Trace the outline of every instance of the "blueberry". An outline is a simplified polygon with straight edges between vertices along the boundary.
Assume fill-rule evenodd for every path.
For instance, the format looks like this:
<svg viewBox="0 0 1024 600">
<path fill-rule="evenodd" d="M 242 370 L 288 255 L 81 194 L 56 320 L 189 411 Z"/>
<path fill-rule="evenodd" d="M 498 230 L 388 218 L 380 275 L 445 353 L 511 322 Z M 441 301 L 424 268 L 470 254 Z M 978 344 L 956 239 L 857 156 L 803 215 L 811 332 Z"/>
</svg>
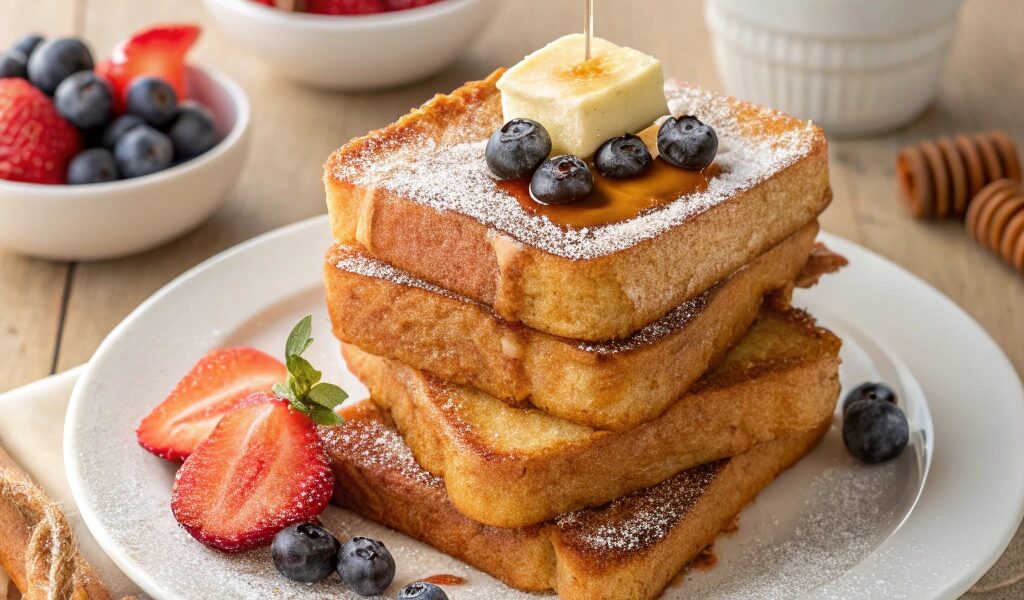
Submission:
<svg viewBox="0 0 1024 600">
<path fill-rule="evenodd" d="M 570 204 L 578 202 L 586 198 L 591 192 L 593 188 L 593 177 L 586 163 L 578 157 L 571 155 L 561 155 L 544 162 L 533 175 L 530 186 L 530 190 L 534 198 L 538 201 L 545 204 Z"/>
<path fill-rule="evenodd" d="M 342 546 L 338 558 L 337 571 L 344 584 L 352 591 L 362 596 L 372 596 L 382 593 L 392 583 L 396 568 L 395 562 L 389 551 L 381 542 L 363 537 L 354 537 Z"/>
<path fill-rule="evenodd" d="M 396 598 L 399 600 L 448 600 L 448 597 L 442 589 L 436 585 L 424 582 L 416 582 L 408 585 L 400 591 Z"/>
<path fill-rule="evenodd" d="M 119 171 L 113 154 L 105 148 L 93 148 L 81 152 L 74 157 L 69 164 L 67 175 L 67 184 L 87 184 L 114 181 L 119 179 Z"/>
<path fill-rule="evenodd" d="M 119 168 L 123 176 L 127 178 L 137 177 L 153 173 L 165 169 L 171 165 L 173 160 L 173 145 L 167 136 L 147 125 L 140 125 L 127 132 L 117 143 L 114 150 L 114 154 Z"/>
<path fill-rule="evenodd" d="M 877 383 L 869 382 L 859 385 L 846 395 L 843 405 L 843 412 L 845 413 L 849 406 L 854 402 L 862 399 L 897 404 L 897 397 L 894 391 L 890 387 L 883 383 Z"/>
<path fill-rule="evenodd" d="M 26 57 L 30 57 L 38 46 L 44 41 L 43 37 L 37 34 L 27 34 L 14 43 L 10 48 L 19 52 Z"/>
<path fill-rule="evenodd" d="M 204 106 L 192 101 L 186 101 L 181 104 L 178 115 L 168 129 L 167 134 L 171 139 L 174 146 L 176 158 L 180 160 L 186 160 L 202 154 L 214 146 L 218 141 L 213 115 Z"/>
<path fill-rule="evenodd" d="M 500 129 L 493 133 L 486 146 L 485 156 L 488 167 L 494 175 L 502 179 L 514 179 L 528 177 L 550 154 L 552 147 L 551 139 L 547 131 L 540 123 L 525 118 L 517 118 L 509 121 Z"/>
<path fill-rule="evenodd" d="M 126 113 L 116 119 L 105 128 L 100 137 L 100 144 L 104 147 L 113 150 L 118 140 L 132 129 L 140 125 L 144 125 L 145 121 L 137 115 Z"/>
<path fill-rule="evenodd" d="M 594 157 L 594 163 L 599 173 L 607 177 L 618 178 L 626 178 L 639 176 L 649 168 L 653 161 L 652 155 L 641 138 L 635 135 L 628 134 L 608 140 L 599 147 Z"/>
<path fill-rule="evenodd" d="M 851 454 L 862 461 L 870 463 L 881 463 L 897 457 L 909 443 L 909 427 L 907 419 L 902 410 L 894 404 L 867 399 L 860 399 L 849 404 L 844 414 L 843 431 L 844 443 Z"/>
<path fill-rule="evenodd" d="M 334 536 L 325 529 L 317 525 L 309 523 L 300 523 L 281 530 L 274 538 L 271 548 L 273 562 L 278 571 L 287 578 L 294 581 L 310 583 L 319 581 L 327 577 L 334 571 L 339 551 L 339 543 Z"/>
<path fill-rule="evenodd" d="M 140 116 L 150 124 L 159 127 L 167 124 L 174 118 L 178 111 L 178 99 L 174 89 L 168 82 L 156 77 L 147 76 L 138 78 L 131 83 L 127 91 L 126 102 L 128 111 Z"/>
<path fill-rule="evenodd" d="M 23 78 L 27 78 L 27 66 L 28 60 L 23 53 L 12 48 L 8 50 L 0 56 L 0 78 L 18 77 Z"/>
<path fill-rule="evenodd" d="M 70 76 L 60 83 L 54 95 L 56 109 L 65 119 L 80 129 L 89 129 L 99 127 L 107 123 L 112 116 L 114 103 L 113 93 L 108 83 L 91 71 L 81 71 Z"/>
<path fill-rule="evenodd" d="M 86 45 L 78 39 L 72 38 L 59 38 L 43 42 L 35 49 L 28 61 L 28 73 L 29 79 L 35 86 L 48 95 L 52 95 L 62 81 L 71 75 L 80 71 L 91 71 L 94 66 L 92 55 Z"/>
<path fill-rule="evenodd" d="M 717 135 L 712 127 L 703 123 L 693 116 L 684 116 L 677 118 L 671 117 L 664 122 L 658 131 L 657 142 L 661 157 L 674 166 L 694 170 L 703 169 L 712 163 L 717 152 L 718 144 Z"/>
</svg>

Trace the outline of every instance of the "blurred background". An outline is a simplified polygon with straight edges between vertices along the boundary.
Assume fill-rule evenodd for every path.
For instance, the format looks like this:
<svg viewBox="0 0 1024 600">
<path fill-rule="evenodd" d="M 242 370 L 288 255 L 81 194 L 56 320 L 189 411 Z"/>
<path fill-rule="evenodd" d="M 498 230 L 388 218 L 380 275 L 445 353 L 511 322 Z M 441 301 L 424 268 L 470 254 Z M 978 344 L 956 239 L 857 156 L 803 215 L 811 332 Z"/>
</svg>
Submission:
<svg viewBox="0 0 1024 600">
<path fill-rule="evenodd" d="M 147 296 L 188 268 L 230 246 L 276 227 L 325 212 L 320 168 L 330 152 L 353 137 L 386 124 L 432 96 L 509 64 L 562 34 L 583 29 L 583 0 L 498 0 L 481 34 L 450 67 L 418 83 L 380 92 L 345 93 L 317 90 L 289 82 L 216 29 L 198 0 L 3 0 L 0 47 L 31 31 L 83 37 L 100 57 L 131 32 L 157 22 L 197 22 L 205 28 L 190 61 L 223 70 L 247 91 L 253 112 L 251 151 L 242 174 L 226 202 L 208 221 L 179 239 L 136 256 L 97 262 L 69 263 L 31 259 L 0 249 L 0 380 L 1 392 L 86 361 L 104 336 Z M 830 136 L 834 201 L 822 220 L 825 229 L 860 243 L 896 261 L 943 291 L 975 317 L 1007 351 L 1019 372 L 1024 370 L 1024 278 L 970 239 L 957 222 L 923 222 L 912 219 L 901 204 L 895 174 L 895 156 L 902 146 L 926 138 L 999 127 L 1020 143 L 1024 138 L 1024 78 L 1024 4 L 1018 0 L 967 0 L 962 4 L 946 63 L 940 65 L 936 100 L 908 125 L 876 136 Z M 701 0 L 596 0 L 596 34 L 661 58 L 667 75 L 723 91 Z M 880 11 L 887 3 L 865 1 L 866 10 Z M 370 54 L 351 53 L 345 61 L 371 60 Z"/>
</svg>

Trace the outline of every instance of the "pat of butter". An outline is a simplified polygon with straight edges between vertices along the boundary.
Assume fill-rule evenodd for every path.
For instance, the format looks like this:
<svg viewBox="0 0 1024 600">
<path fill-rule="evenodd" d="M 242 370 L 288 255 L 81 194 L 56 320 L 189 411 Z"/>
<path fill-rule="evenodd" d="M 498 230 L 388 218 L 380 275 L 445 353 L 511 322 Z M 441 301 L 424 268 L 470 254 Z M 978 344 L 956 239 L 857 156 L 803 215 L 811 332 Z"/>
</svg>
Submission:
<svg viewBox="0 0 1024 600">
<path fill-rule="evenodd" d="M 669 112 L 663 88 L 664 78 L 660 61 L 639 51 L 619 46 L 599 38 L 593 38 L 591 59 L 584 62 L 585 42 L 583 34 L 573 34 L 558 39 L 528 56 L 505 73 L 496 84 L 502 94 L 502 104 L 505 122 L 514 118 L 528 118 L 541 123 L 548 131 L 552 139 L 554 155 L 569 154 L 585 157 L 591 156 L 604 141 L 628 133 L 636 133 Z"/>
</svg>

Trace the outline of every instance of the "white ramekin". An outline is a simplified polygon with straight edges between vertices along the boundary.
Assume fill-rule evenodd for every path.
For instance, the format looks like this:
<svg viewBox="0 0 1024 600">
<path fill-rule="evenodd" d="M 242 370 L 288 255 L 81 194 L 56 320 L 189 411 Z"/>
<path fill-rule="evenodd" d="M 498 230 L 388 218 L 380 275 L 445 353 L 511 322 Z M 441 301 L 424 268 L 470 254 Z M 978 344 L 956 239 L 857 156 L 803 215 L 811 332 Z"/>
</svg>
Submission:
<svg viewBox="0 0 1024 600">
<path fill-rule="evenodd" d="M 730 94 L 816 121 L 831 134 L 861 134 L 895 128 L 912 120 L 924 110 L 935 95 L 962 0 L 705 0 L 705 14 L 712 34 L 715 59 L 722 81 Z"/>
</svg>

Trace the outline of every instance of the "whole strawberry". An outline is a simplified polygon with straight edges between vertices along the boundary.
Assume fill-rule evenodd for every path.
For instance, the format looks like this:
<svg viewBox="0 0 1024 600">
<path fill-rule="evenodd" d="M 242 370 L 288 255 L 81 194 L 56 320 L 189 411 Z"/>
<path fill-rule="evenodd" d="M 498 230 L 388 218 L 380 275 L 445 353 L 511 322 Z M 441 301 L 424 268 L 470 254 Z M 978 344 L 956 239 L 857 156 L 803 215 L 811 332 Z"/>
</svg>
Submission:
<svg viewBox="0 0 1024 600">
<path fill-rule="evenodd" d="M 59 115 L 51 99 L 24 79 L 18 78 L 0 79 L 0 179 L 41 184 L 65 184 L 68 164 L 81 147 L 81 136 L 76 128 Z"/>
</svg>

